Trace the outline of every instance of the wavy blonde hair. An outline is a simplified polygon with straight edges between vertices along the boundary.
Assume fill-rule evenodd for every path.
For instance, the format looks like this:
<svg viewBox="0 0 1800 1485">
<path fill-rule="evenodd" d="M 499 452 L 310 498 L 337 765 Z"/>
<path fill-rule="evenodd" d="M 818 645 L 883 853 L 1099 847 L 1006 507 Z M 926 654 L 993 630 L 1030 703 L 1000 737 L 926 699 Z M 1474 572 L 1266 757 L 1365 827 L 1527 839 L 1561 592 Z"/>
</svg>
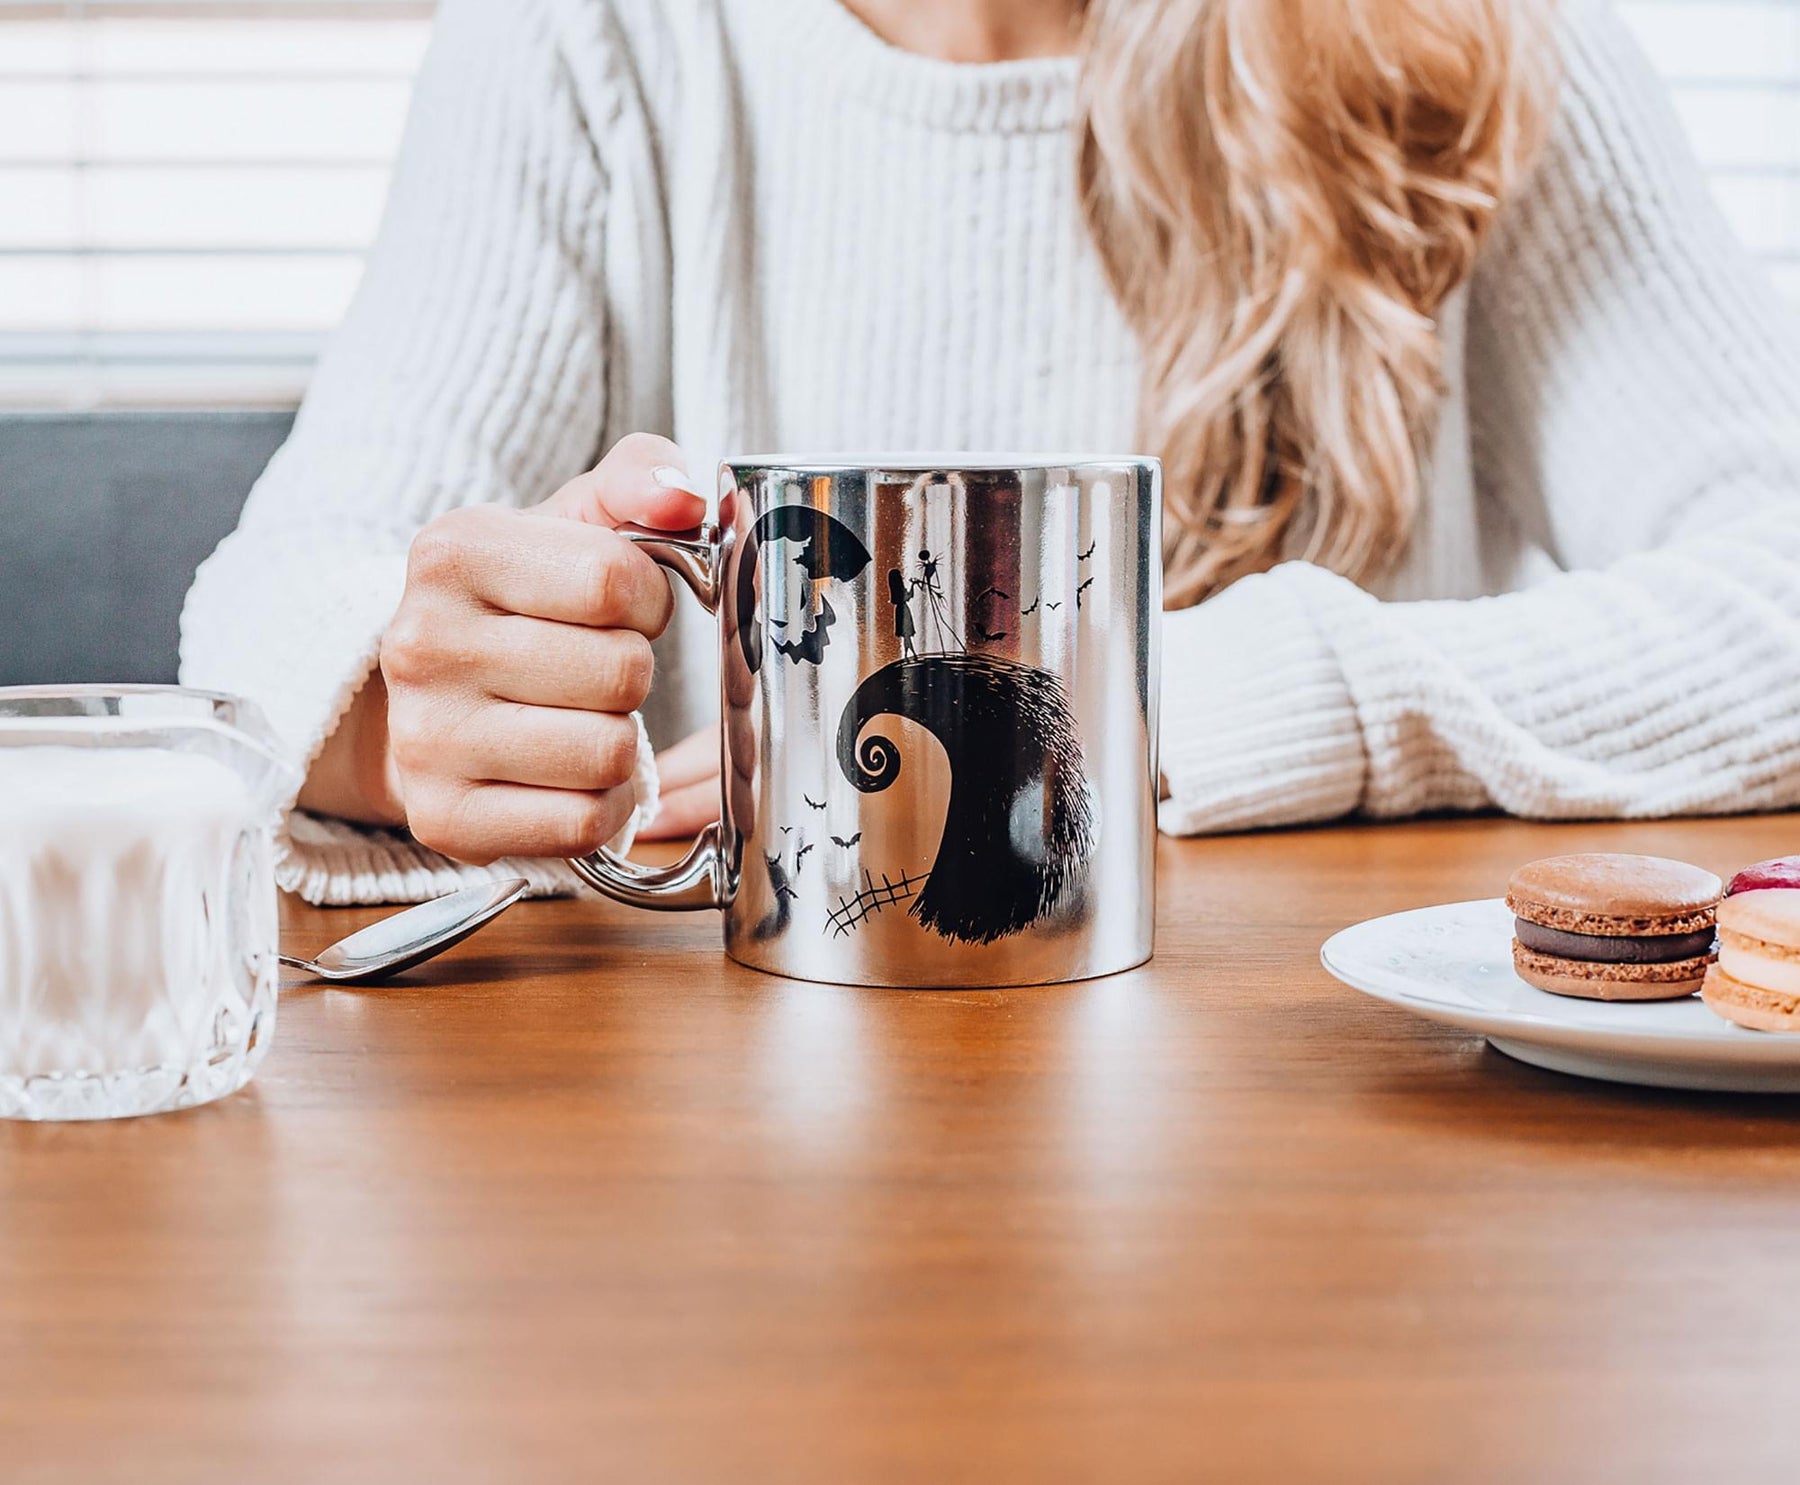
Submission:
<svg viewBox="0 0 1800 1485">
<path fill-rule="evenodd" d="M 1165 465 L 1165 583 L 1169 606 L 1186 606 L 1293 551 L 1360 581 L 1376 576 L 1405 549 L 1420 498 L 1421 464 L 1441 389 L 1437 309 L 1468 273 L 1497 206 L 1524 172 L 1540 140 L 1556 76 L 1545 0 L 1090 0 L 1086 20 L 1079 170 L 1083 214 L 1119 302 L 1143 349 L 1139 434 Z"/>
</svg>

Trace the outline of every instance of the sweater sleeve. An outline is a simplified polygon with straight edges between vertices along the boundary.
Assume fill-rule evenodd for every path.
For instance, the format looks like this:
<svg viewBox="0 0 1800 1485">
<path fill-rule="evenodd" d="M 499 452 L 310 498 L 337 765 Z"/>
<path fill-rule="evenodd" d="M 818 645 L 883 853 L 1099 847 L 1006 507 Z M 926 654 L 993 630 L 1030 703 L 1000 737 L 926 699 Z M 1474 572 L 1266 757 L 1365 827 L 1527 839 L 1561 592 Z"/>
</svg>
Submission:
<svg viewBox="0 0 1800 1485">
<path fill-rule="evenodd" d="M 182 617 L 182 678 L 188 684 L 243 693 L 258 701 L 304 772 L 372 671 L 381 635 L 401 596 L 407 547 L 420 525 L 454 506 L 482 502 L 529 505 L 593 462 L 605 415 L 603 235 L 608 179 L 600 148 L 618 108 L 605 5 L 564 6 L 557 0 L 451 0 L 441 7 L 415 93 L 381 228 L 350 311 L 325 350 L 291 435 L 252 490 L 238 528 L 199 569 Z M 563 862 L 506 860 L 480 870 L 453 863 L 397 833 L 304 816 L 289 806 L 278 855 L 281 885 L 319 902 L 414 900 L 497 874 L 526 875 L 538 891 L 570 890 L 575 879 Z M 619 849 L 654 803 L 656 773 L 640 723 L 639 805 Z"/>
<path fill-rule="evenodd" d="M 1524 591 L 1486 599 L 1385 604 L 1319 568 L 1291 562 L 1169 620 L 1165 654 L 1211 657 L 1165 676 L 1163 828 L 1180 833 L 1327 818 L 1497 807 L 1534 818 L 1632 817 L 1777 808 L 1800 804 L 1800 340 L 1792 310 L 1781 302 L 1720 219 L 1656 79 L 1611 11 L 1583 0 L 1565 8 L 1563 98 L 1553 140 L 1529 183 L 1503 211 L 1472 284 L 1469 371 L 1478 489 L 1568 570 Z"/>
</svg>

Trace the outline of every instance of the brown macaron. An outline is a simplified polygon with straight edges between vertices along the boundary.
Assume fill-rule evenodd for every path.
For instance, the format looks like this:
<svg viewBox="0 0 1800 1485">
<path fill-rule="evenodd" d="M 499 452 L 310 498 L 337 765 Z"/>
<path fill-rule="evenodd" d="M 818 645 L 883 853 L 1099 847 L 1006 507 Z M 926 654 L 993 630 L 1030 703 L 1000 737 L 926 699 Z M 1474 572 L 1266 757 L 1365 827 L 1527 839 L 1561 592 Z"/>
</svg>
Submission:
<svg viewBox="0 0 1800 1485">
<path fill-rule="evenodd" d="M 1612 853 L 1585 853 L 1539 859 L 1520 868 L 1510 880 L 1506 900 L 1515 915 L 1514 966 L 1521 980 L 1559 995 L 1608 1000 L 1675 999 L 1697 991 L 1713 959 L 1715 912 L 1724 888 L 1718 877 L 1698 867 L 1666 858 Z"/>
<path fill-rule="evenodd" d="M 1757 1031 L 1800 1032 L 1800 893 L 1783 887 L 1746 890 L 1728 897 L 1718 911 L 1719 958 L 1706 974 L 1702 997 L 1709 1008 L 1729 1020 Z"/>
</svg>

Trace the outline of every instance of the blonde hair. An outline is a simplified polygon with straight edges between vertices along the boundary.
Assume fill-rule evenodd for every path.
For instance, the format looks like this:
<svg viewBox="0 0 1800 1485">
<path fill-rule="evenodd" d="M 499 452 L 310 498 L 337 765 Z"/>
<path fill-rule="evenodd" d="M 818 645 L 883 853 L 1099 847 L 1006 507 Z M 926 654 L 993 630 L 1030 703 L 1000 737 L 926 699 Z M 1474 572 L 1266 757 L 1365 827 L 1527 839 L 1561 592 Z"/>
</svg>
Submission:
<svg viewBox="0 0 1800 1485">
<path fill-rule="evenodd" d="M 1521 0 L 1089 0 L 1078 155 L 1082 210 L 1116 296 L 1143 349 L 1139 436 L 1165 461 L 1165 586 L 1170 606 L 1188 605 L 1293 551 L 1360 581 L 1378 575 L 1406 546 L 1420 497 L 1421 463 L 1441 389 L 1436 311 L 1468 273 L 1497 206 L 1527 167 L 1541 135 L 1556 72 L 1544 4 Z"/>
</svg>

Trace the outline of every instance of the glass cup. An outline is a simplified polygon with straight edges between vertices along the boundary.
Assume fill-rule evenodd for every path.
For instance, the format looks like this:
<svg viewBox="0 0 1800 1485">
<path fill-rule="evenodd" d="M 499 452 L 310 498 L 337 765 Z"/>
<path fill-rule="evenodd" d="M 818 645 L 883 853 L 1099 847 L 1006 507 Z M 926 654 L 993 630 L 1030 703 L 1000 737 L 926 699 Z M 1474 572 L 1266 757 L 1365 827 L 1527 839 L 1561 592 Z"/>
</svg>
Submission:
<svg viewBox="0 0 1800 1485">
<path fill-rule="evenodd" d="M 268 1050 L 275 1021 L 277 917 L 271 836 L 276 807 L 299 783 L 256 707 L 236 698 L 178 687 L 0 688 L 0 1117 L 59 1120 L 122 1117 L 177 1109 L 218 1099 L 246 1084 Z"/>
</svg>

